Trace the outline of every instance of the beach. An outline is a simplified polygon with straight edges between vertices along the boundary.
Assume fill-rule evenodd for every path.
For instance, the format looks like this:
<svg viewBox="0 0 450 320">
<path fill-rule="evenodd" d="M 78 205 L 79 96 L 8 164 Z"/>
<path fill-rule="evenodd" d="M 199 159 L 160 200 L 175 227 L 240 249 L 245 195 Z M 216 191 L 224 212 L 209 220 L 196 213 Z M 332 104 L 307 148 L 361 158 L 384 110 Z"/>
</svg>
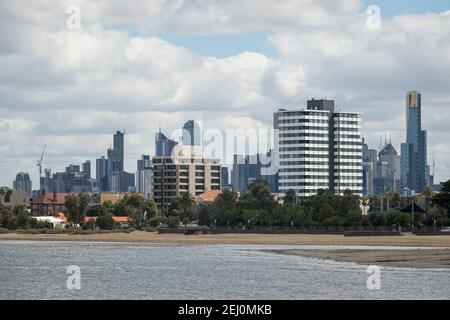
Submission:
<svg viewBox="0 0 450 320">
<path fill-rule="evenodd" d="M 135 231 L 128 233 L 104 233 L 80 235 L 78 234 L 38 234 L 10 233 L 0 234 L 0 240 L 55 241 L 110 242 L 117 242 L 161 244 L 201 245 L 224 244 L 248 244 L 299 245 L 341 245 L 364 246 L 401 246 L 424 247 L 450 247 L 450 235 L 430 236 L 418 236 L 411 234 L 399 236 L 355 237 L 345 237 L 341 235 L 309 234 L 241 234 L 237 233 L 206 235 L 162 234 L 155 232 Z"/>
<path fill-rule="evenodd" d="M 288 255 L 292 255 L 344 262 L 351 262 L 359 264 L 393 267 L 424 268 L 450 268 L 450 249 L 425 249 L 405 250 L 363 249 L 351 250 L 347 249 L 343 250 L 314 250 L 303 250 L 290 249 L 286 250 L 271 250 L 271 252 Z"/>
<path fill-rule="evenodd" d="M 271 250 L 277 254 L 293 255 L 369 265 L 418 268 L 450 268 L 450 236 L 418 236 L 411 234 L 399 236 L 355 237 L 346 237 L 342 235 L 306 234 L 225 234 L 203 235 L 165 234 L 154 232 L 135 231 L 130 233 L 103 233 L 83 235 L 69 234 L 24 234 L 14 233 L 0 234 L 0 240 L 47 241 L 126 243 L 157 245 L 223 245 L 227 244 L 238 245 L 301 245 L 324 246 L 357 246 L 362 248 L 350 249 L 309 249 L 305 250 L 291 249 Z M 398 249 L 390 250 L 375 248 L 384 246 L 405 247 L 411 247 L 411 250 Z M 375 249 L 367 249 L 366 246 L 373 246 Z"/>
</svg>

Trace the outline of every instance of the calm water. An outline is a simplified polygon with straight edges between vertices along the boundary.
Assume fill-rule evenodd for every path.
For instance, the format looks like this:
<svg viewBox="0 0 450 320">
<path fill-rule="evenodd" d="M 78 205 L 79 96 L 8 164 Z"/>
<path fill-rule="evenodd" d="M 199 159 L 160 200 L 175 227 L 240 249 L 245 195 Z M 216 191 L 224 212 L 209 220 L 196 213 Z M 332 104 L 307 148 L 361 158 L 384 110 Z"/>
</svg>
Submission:
<svg viewBox="0 0 450 320">
<path fill-rule="evenodd" d="M 313 248 L 309 246 L 247 246 L 239 245 L 185 246 L 159 246 L 128 244 L 96 244 L 80 243 L 12 242 L 0 241 L 0 299 L 450 299 L 450 270 L 395 268 L 382 267 L 381 290 L 375 291 L 368 290 L 366 284 L 367 279 L 366 266 L 270 253 L 260 250 L 282 248 Z M 81 290 L 67 290 L 66 285 L 67 277 L 66 268 L 70 265 L 78 265 L 81 269 Z"/>
</svg>

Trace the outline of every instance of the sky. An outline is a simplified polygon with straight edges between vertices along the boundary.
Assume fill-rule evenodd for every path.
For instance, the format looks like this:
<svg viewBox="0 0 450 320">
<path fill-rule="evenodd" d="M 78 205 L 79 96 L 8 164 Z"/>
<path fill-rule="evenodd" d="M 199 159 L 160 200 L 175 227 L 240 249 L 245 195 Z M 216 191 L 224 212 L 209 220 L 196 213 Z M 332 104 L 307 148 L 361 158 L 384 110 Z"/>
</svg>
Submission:
<svg viewBox="0 0 450 320">
<path fill-rule="evenodd" d="M 398 151 L 405 138 L 405 97 L 408 90 L 421 90 L 423 97 L 423 126 L 428 132 L 428 162 L 436 161 L 436 181 L 450 179 L 449 123 L 450 89 L 450 0 L 385 0 L 381 1 L 351 0 L 286 0 L 282 1 L 250 0 L 209 1 L 203 0 L 99 1 L 77 0 L 18 0 L 13 2 L 0 1 L 0 186 L 11 186 L 17 172 L 26 171 L 32 176 L 34 188 L 38 188 L 38 171 L 36 164 L 45 143 L 47 147 L 44 164 L 55 172 L 68 166 L 105 155 L 116 130 L 126 130 L 126 170 L 134 172 L 140 154 L 154 154 L 154 135 L 160 126 L 168 135 L 189 119 L 201 120 L 205 127 L 223 130 L 240 128 L 271 129 L 274 110 L 281 108 L 304 108 L 307 99 L 326 97 L 335 100 L 339 109 L 363 113 L 363 134 L 370 147 L 378 148 L 380 136 L 390 136 Z M 379 6 L 381 17 L 380 28 L 373 28 L 366 10 L 371 5 Z M 74 27 L 67 11 L 72 4 L 80 9 L 80 29 Z"/>
</svg>

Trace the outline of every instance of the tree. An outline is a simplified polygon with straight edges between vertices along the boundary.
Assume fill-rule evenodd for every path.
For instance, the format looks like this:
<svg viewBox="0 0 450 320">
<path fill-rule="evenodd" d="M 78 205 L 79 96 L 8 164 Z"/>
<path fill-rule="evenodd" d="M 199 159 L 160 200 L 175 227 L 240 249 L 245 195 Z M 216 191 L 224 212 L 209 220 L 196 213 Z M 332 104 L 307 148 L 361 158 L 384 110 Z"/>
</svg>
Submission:
<svg viewBox="0 0 450 320">
<path fill-rule="evenodd" d="M 27 211 L 25 206 L 23 205 L 18 205 L 14 208 L 13 213 L 15 217 L 16 215 L 17 219 L 17 223 L 19 228 L 26 229 L 30 228 L 31 224 L 30 225 L 31 218 L 31 214 Z"/>
<path fill-rule="evenodd" d="M 104 214 L 106 215 L 99 216 L 96 220 L 97 226 L 102 230 L 112 230 L 114 226 L 114 222 L 113 218 L 111 214 Z"/>
<path fill-rule="evenodd" d="M 74 195 L 76 194 L 70 194 L 65 197 L 65 205 L 67 217 L 69 222 L 70 222 L 74 225 L 78 225 L 84 222 L 84 218 L 86 214 L 89 199 L 86 194 Z"/>
<path fill-rule="evenodd" d="M 185 193 L 181 196 L 180 203 L 181 215 L 180 217 L 183 222 L 184 225 L 186 226 L 189 221 L 191 221 L 194 211 L 195 202 L 192 198 L 191 194 L 187 193 Z"/>
<path fill-rule="evenodd" d="M 450 211 L 450 180 L 447 180 L 442 187 L 441 191 L 432 198 L 432 202 L 439 207 L 444 208 Z"/>
<path fill-rule="evenodd" d="M 286 193 L 284 199 L 284 204 L 287 205 L 292 205 L 296 203 L 296 194 L 295 190 L 291 189 L 289 189 Z"/>
<path fill-rule="evenodd" d="M 171 228 L 178 228 L 180 224 L 180 220 L 178 216 L 172 216 L 168 218 L 168 227 Z"/>
<path fill-rule="evenodd" d="M 88 209 L 87 214 L 85 214 L 89 217 L 97 217 L 105 215 L 111 212 L 105 207 L 106 206 L 99 204 L 101 205 L 96 205 Z"/>
<path fill-rule="evenodd" d="M 425 209 L 428 213 L 429 207 L 429 199 L 432 198 L 432 197 L 434 193 L 431 187 L 427 185 L 422 193 L 422 194 L 425 198 Z"/>
</svg>

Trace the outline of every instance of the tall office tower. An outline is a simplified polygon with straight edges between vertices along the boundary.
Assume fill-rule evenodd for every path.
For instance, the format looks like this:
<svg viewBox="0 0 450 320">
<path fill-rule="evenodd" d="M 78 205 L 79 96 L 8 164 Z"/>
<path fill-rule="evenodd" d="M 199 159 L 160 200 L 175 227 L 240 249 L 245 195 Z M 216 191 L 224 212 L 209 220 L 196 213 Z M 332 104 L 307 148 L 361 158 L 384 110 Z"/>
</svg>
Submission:
<svg viewBox="0 0 450 320">
<path fill-rule="evenodd" d="M 406 143 L 401 144 L 401 182 L 402 190 L 405 195 L 423 192 L 427 182 L 426 174 L 427 160 L 427 135 L 426 131 L 422 130 L 421 119 L 421 111 L 422 97 L 420 92 L 416 91 L 411 91 L 407 93 L 406 100 L 406 114 L 407 134 Z"/>
<path fill-rule="evenodd" d="M 208 158 L 203 158 L 201 155 L 197 156 L 193 156 L 191 149 L 187 150 L 179 147 L 177 157 L 153 157 L 152 161 L 153 167 L 153 190 L 154 199 L 159 209 L 167 212 L 170 204 L 174 197 L 181 196 L 184 194 L 189 194 L 194 197 L 211 190 L 220 190 L 221 176 L 221 170 L 220 159 Z"/>
<path fill-rule="evenodd" d="M 16 190 L 23 190 L 27 192 L 31 197 L 32 193 L 32 182 L 28 173 L 21 172 L 16 175 L 16 178 L 13 183 L 13 189 Z"/>
<path fill-rule="evenodd" d="M 155 140 L 155 153 L 156 157 L 167 157 L 171 156 L 172 151 L 177 144 L 178 146 L 177 142 L 166 137 L 160 130 L 156 135 Z"/>
<path fill-rule="evenodd" d="M 88 160 L 82 164 L 82 173 L 86 179 L 91 179 L 91 162 Z"/>
<path fill-rule="evenodd" d="M 115 171 L 120 172 L 124 171 L 124 133 L 117 131 L 113 138 L 113 147 L 112 149 L 108 149 L 108 158 L 112 160 L 112 171 Z"/>
<path fill-rule="evenodd" d="M 232 188 L 233 192 L 245 192 L 249 184 L 256 180 L 261 179 L 261 164 L 258 155 L 248 155 L 244 157 L 243 155 L 234 155 L 233 167 L 231 175 L 231 180 Z"/>
<path fill-rule="evenodd" d="M 111 159 L 106 159 L 103 155 L 101 158 L 96 160 L 96 178 L 98 186 L 101 191 L 105 192 L 110 190 L 110 173 L 112 169 L 112 163 Z"/>
<path fill-rule="evenodd" d="M 377 163 L 377 151 L 374 149 L 369 149 L 368 145 L 365 142 L 363 145 L 363 196 L 369 196 L 374 194 L 374 178 L 376 173 Z"/>
<path fill-rule="evenodd" d="M 380 151 L 378 155 L 377 171 L 375 176 L 374 181 L 375 194 L 380 195 L 386 195 L 389 191 L 396 192 L 401 190 L 400 183 L 400 157 L 390 141 L 388 143 L 386 139 L 385 144 Z"/>
<path fill-rule="evenodd" d="M 151 160 L 149 155 L 142 155 L 140 160 L 137 161 L 136 184 L 136 192 L 144 194 L 145 199 L 149 199 L 152 198 L 153 190 L 153 176 L 152 165 Z"/>
<path fill-rule="evenodd" d="M 52 178 L 51 173 L 51 169 L 47 169 L 49 168 L 45 169 L 44 170 L 44 176 L 42 177 L 40 177 L 40 194 L 49 193 L 54 191 L 54 187 Z"/>
<path fill-rule="evenodd" d="M 109 175 L 111 176 L 110 181 L 111 181 L 110 186 L 110 190 L 108 191 L 115 193 L 120 193 L 135 192 L 135 174 L 130 173 L 123 171 L 114 171 Z"/>
<path fill-rule="evenodd" d="M 308 101 L 306 109 L 291 110 L 281 109 L 274 114 L 274 129 L 279 130 L 278 152 L 279 156 L 279 186 L 280 192 L 284 193 L 290 189 L 294 190 L 300 199 L 317 194 L 318 190 L 328 190 L 336 194 L 342 195 L 347 189 L 355 194 L 362 195 L 363 189 L 362 142 L 361 131 L 361 115 L 358 113 L 335 111 L 333 100 L 312 100 Z"/>
<path fill-rule="evenodd" d="M 223 190 L 227 189 L 231 189 L 230 186 L 229 171 L 228 167 L 227 167 L 223 166 L 225 167 L 221 167 L 221 189 Z"/>
<path fill-rule="evenodd" d="M 199 125 L 196 121 L 192 120 L 189 120 L 184 124 L 182 137 L 183 145 L 200 146 L 201 146 L 201 129 Z"/>
</svg>

